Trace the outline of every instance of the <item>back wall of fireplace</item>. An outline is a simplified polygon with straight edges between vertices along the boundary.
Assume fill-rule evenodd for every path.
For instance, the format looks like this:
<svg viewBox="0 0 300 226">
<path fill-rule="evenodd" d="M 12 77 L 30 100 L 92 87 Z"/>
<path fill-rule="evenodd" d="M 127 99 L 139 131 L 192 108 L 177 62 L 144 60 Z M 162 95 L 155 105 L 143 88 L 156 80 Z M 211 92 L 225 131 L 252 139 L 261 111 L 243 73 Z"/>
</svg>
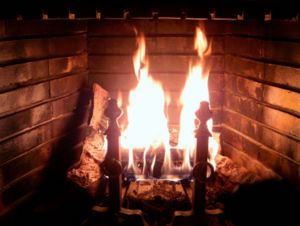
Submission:
<svg viewBox="0 0 300 226">
<path fill-rule="evenodd" d="M 44 170 L 52 165 L 59 165 L 63 176 L 66 169 L 79 160 L 81 146 L 88 120 L 91 84 L 96 81 L 115 98 L 120 90 L 123 97 L 123 108 L 127 105 L 129 91 L 137 84 L 133 69 L 132 56 L 136 48 L 133 25 L 145 33 L 151 73 L 154 78 L 161 81 L 164 89 L 168 91 L 172 101 L 168 109 L 169 125 L 173 128 L 178 127 L 180 109 L 176 102 L 184 85 L 189 66 L 189 60 L 196 58 L 196 53 L 193 49 L 195 26 L 201 23 L 212 46 L 211 56 L 207 57 L 207 62 L 210 67 L 209 89 L 214 122 L 214 130 L 222 132 L 222 152 L 246 167 L 251 167 L 249 159 L 257 160 L 272 169 L 299 188 L 300 182 L 300 35 L 300 22 L 284 21 L 257 21 L 161 19 L 108 19 L 94 20 L 48 20 L 0 21 L 0 93 L 0 123 L 1 127 L 0 140 L 1 153 L 0 164 L 1 209 L 3 214 L 30 196 L 45 176 Z"/>
</svg>

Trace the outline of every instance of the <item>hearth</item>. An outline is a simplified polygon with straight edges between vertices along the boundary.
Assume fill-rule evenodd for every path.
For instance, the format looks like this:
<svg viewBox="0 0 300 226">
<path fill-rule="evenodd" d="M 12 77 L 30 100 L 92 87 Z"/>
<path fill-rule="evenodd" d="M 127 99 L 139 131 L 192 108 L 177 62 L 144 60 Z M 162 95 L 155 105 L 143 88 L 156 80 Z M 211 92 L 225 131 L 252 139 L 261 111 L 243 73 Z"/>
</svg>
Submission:
<svg viewBox="0 0 300 226">
<path fill-rule="evenodd" d="M 0 21 L 0 150 L 0 222 L 8 225 L 20 220 L 32 223 L 48 222 L 52 226 L 62 216 L 64 225 L 70 223 L 88 225 L 103 219 L 103 224 L 121 209 L 125 211 L 115 220 L 153 224 L 175 224 L 193 223 L 195 218 L 188 218 L 189 210 L 201 208 L 200 223 L 214 225 L 247 224 L 243 220 L 249 218 L 252 225 L 262 216 L 262 223 L 291 222 L 296 214 L 290 200 L 298 200 L 300 177 L 299 163 L 300 157 L 300 106 L 299 19 L 294 9 L 286 8 L 284 14 L 277 5 L 269 8 L 266 0 L 255 13 L 250 3 L 243 3 L 244 8 L 211 7 L 207 5 L 201 11 L 193 10 L 187 5 L 178 7 L 170 15 L 164 6 L 161 12 L 156 4 L 151 11 L 138 11 L 133 7 L 124 7 L 125 10 L 117 11 L 112 8 L 90 7 L 85 13 L 74 7 L 70 7 L 62 13 L 46 10 L 38 14 L 24 13 L 22 9 Z M 190 170 L 183 173 L 169 173 L 173 178 L 165 178 L 163 165 L 166 148 L 160 145 L 144 156 L 144 148 L 135 148 L 132 156 L 137 168 L 134 175 L 129 169 L 128 152 L 121 139 L 119 145 L 114 142 L 108 144 L 119 148 L 121 165 L 104 161 L 109 148 L 105 148 L 108 118 L 103 116 L 108 100 L 115 99 L 124 113 L 117 121 L 121 132 L 125 131 L 128 121 L 127 108 L 130 104 L 130 92 L 137 87 L 138 82 L 132 58 L 138 46 L 136 42 L 137 34 L 144 33 L 148 71 L 154 81 L 159 81 L 164 92 L 165 104 L 162 110 L 167 119 L 171 161 L 175 169 L 182 167 L 183 162 L 182 148 L 175 147 L 179 141 L 181 104 L 179 100 L 192 67 L 199 61 L 199 54 L 194 48 L 195 30 L 199 25 L 206 35 L 210 54 L 203 56 L 203 72 L 209 74 L 208 81 L 209 108 L 212 113 L 213 124 L 210 132 L 219 147 L 214 166 L 209 168 L 211 178 L 206 178 L 203 172 L 199 189 L 194 187 L 198 177 L 195 157 L 191 155 L 189 160 Z M 151 117 L 146 117 L 145 122 L 151 122 Z M 146 67 L 142 61 L 140 69 Z M 110 209 L 109 213 L 100 213 Z"/>
</svg>

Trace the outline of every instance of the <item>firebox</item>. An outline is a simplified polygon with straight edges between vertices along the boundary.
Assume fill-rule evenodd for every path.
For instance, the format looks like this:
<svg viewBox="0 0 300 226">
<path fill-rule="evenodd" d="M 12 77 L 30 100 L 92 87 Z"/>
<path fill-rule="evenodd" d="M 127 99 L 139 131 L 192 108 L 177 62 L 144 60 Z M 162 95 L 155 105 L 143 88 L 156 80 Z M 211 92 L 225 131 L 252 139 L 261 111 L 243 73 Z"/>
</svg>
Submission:
<svg viewBox="0 0 300 226">
<path fill-rule="evenodd" d="M 173 224 L 252 225 L 262 218 L 262 223 L 292 222 L 297 214 L 292 202 L 298 201 L 300 184 L 300 79 L 300 39 L 298 14 L 284 20 L 276 18 L 278 11 L 264 11 L 260 18 L 252 18 L 246 11 L 207 9 L 207 18 L 198 18 L 193 10 L 187 7 L 176 16 L 168 17 L 155 10 L 146 18 L 137 17 L 128 9 L 121 12 L 121 18 L 110 18 L 108 11 L 93 8 L 93 18 L 78 18 L 81 14 L 70 7 L 66 12 L 66 18 L 51 18 L 51 11 L 43 11 L 41 19 L 28 20 L 25 14 L 19 13 L 17 19 L 0 20 L 0 147 L 0 218 L 4 225 L 17 224 L 23 221 L 38 225 L 107 225 L 112 219 L 114 225 L 125 223 L 158 225 Z M 186 87 L 191 90 L 193 85 L 197 93 L 187 94 L 187 103 L 196 99 L 196 107 L 188 117 L 190 121 L 181 124 L 181 116 L 184 108 L 183 97 Z M 185 156 L 178 145 L 184 125 L 192 125 L 191 138 L 185 145 L 189 151 Z M 133 141 L 137 143 L 154 135 L 162 135 L 162 143 L 131 147 L 129 143 Z M 194 130 L 198 133 L 208 127 L 208 135 L 217 148 L 198 142 Z M 188 79 L 201 64 L 201 77 L 208 88 L 203 88 L 201 81 Z M 149 129 L 133 135 L 129 134 L 131 119 L 140 127 Z M 208 160 L 198 167 L 195 155 L 200 148 Z M 133 99 L 143 98 L 136 105 L 140 114 L 132 115 Z M 113 129 L 119 142 L 109 140 L 108 136 Z M 119 157 L 110 156 L 109 149 L 118 150 Z M 153 86 L 146 97 L 148 83 L 151 79 Z M 155 104 L 163 102 L 158 108 L 152 105 L 153 99 Z M 163 163 L 168 158 L 169 169 Z M 164 126 L 162 130 L 157 130 L 158 124 Z M 199 180 L 200 171 L 206 174 Z M 198 98 L 204 91 L 206 98 Z M 184 164 L 190 168 L 182 171 Z M 206 112 L 199 105 L 208 107 Z M 163 99 L 154 99 L 161 94 Z"/>
</svg>

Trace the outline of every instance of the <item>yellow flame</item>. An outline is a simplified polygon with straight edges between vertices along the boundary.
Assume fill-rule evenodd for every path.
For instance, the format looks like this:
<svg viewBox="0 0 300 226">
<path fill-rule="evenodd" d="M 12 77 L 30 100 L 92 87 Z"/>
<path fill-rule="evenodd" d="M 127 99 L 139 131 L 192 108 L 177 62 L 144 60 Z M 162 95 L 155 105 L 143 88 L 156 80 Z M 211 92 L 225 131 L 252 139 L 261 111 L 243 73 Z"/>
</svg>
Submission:
<svg viewBox="0 0 300 226">
<path fill-rule="evenodd" d="M 199 58 L 196 65 L 190 66 L 189 75 L 185 84 L 185 86 L 181 95 L 180 101 L 183 107 L 181 112 L 180 121 L 180 129 L 178 141 L 178 147 L 184 151 L 184 164 L 185 170 L 191 169 L 190 159 L 193 155 L 196 148 L 196 140 L 194 134 L 195 128 L 195 122 L 196 118 L 195 113 L 199 108 L 201 101 L 209 101 L 208 80 L 208 73 L 203 73 L 203 57 L 207 48 L 207 41 L 204 34 L 199 27 L 197 27 L 195 40 L 194 47 L 198 54 Z M 209 152 L 212 152 L 208 155 L 211 157 L 210 161 L 214 167 L 215 165 L 213 160 L 216 154 L 216 150 L 218 150 L 218 145 L 213 139 L 209 139 Z M 212 118 L 207 122 L 208 128 L 212 133 Z"/>
<path fill-rule="evenodd" d="M 137 42 L 138 48 L 133 57 L 135 75 L 138 81 L 136 88 L 129 93 L 129 105 L 127 109 L 128 124 L 121 136 L 121 146 L 128 151 L 128 161 L 127 172 L 135 174 L 137 179 L 143 179 L 146 174 L 153 173 L 153 169 L 157 158 L 156 152 L 162 148 L 165 151 L 162 169 L 161 178 L 174 180 L 180 177 L 185 177 L 190 175 L 192 167 L 190 162 L 196 148 L 196 141 L 194 132 L 196 128 L 195 123 L 196 118 L 195 113 L 199 108 L 201 101 L 209 101 L 208 82 L 208 73 L 203 73 L 203 57 L 207 52 L 207 41 L 205 35 L 197 26 L 194 47 L 198 54 L 198 59 L 197 64 L 190 65 L 188 78 L 180 98 L 182 109 L 180 117 L 180 130 L 177 147 L 172 147 L 172 149 L 176 149 L 180 152 L 183 162 L 180 166 L 175 166 L 171 160 L 171 154 L 169 142 L 170 135 L 169 135 L 167 119 L 165 115 L 165 109 L 171 101 L 170 95 L 164 92 L 160 83 L 152 79 L 148 72 L 148 63 L 146 57 L 146 47 L 145 38 L 143 34 L 137 37 Z M 215 167 L 214 159 L 219 149 L 218 136 L 215 135 L 209 139 L 209 157 L 208 161 Z M 140 169 L 135 162 L 134 156 L 136 150 L 143 151 L 143 169 Z M 148 154 L 152 157 L 152 161 L 146 170 L 146 162 Z M 212 118 L 207 123 L 209 129 L 212 133 Z M 150 172 L 146 172 L 150 168 Z"/>
<path fill-rule="evenodd" d="M 117 104 L 119 108 L 122 108 L 123 100 L 122 94 L 120 90 L 118 90 L 117 95 Z"/>
<path fill-rule="evenodd" d="M 194 44 L 194 49 L 197 50 L 198 54 L 199 57 L 202 58 L 204 54 L 207 49 L 207 41 L 205 36 L 201 29 L 198 27 L 196 27 L 196 36 Z"/>
<path fill-rule="evenodd" d="M 138 49 L 133 57 L 135 73 L 138 80 L 138 83 L 136 88 L 129 93 L 129 106 L 127 107 L 128 121 L 128 125 L 121 137 L 121 145 L 129 150 L 129 160 L 128 169 L 132 168 L 135 174 L 138 170 L 134 163 L 133 154 L 134 149 L 144 149 L 144 160 L 146 160 L 146 155 L 151 146 L 154 149 L 163 144 L 165 150 L 169 150 L 169 135 L 167 123 L 167 120 L 164 113 L 164 106 L 165 104 L 164 93 L 160 83 L 156 81 L 154 81 L 148 73 L 148 63 L 145 58 L 145 37 L 142 35 L 137 38 Z M 144 162 L 144 166 L 143 173 L 145 170 L 146 162 Z"/>
</svg>

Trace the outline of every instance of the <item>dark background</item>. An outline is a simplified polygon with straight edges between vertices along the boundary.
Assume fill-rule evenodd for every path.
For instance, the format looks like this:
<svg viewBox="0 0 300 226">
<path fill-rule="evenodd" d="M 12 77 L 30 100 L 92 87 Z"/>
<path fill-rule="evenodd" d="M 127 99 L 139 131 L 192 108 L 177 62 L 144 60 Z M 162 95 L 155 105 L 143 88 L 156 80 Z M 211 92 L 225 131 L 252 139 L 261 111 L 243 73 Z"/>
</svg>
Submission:
<svg viewBox="0 0 300 226">
<path fill-rule="evenodd" d="M 102 18 L 123 18 L 123 11 L 129 11 L 132 18 L 137 17 L 152 17 L 152 12 L 156 11 L 160 17 L 180 17 L 187 14 L 187 17 L 198 17 L 209 18 L 210 12 L 216 12 L 216 17 L 223 18 L 236 18 L 236 15 L 244 11 L 245 18 L 254 19 L 263 19 L 265 14 L 272 10 L 272 17 L 276 19 L 289 19 L 296 16 L 299 11 L 299 7 L 296 1 L 286 0 L 228 0 L 224 1 L 216 0 L 208 0 L 188 1 L 184 0 L 178 1 L 142 1 L 144 0 L 136 1 L 104 0 L 92 1 L 77 0 L 75 1 L 60 1 L 56 0 L 50 1 L 36 1 L 31 0 L 27 1 L 9 1 L 3 2 L 0 11 L 0 19 L 15 19 L 18 15 L 22 15 L 23 19 L 37 19 L 41 18 L 42 12 L 48 13 L 49 18 L 68 18 L 68 12 L 70 11 L 76 15 L 76 18 L 95 18 L 95 10 L 100 11 Z"/>
</svg>

